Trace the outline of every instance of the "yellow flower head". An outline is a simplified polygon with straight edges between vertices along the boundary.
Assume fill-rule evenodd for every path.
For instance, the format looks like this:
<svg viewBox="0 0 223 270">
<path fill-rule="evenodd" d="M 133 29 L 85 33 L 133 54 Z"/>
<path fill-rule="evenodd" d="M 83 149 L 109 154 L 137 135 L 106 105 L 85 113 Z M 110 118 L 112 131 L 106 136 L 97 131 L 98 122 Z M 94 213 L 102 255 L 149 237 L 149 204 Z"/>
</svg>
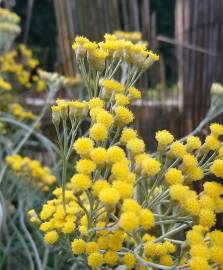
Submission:
<svg viewBox="0 0 223 270">
<path fill-rule="evenodd" d="M 158 174 L 161 168 L 161 165 L 159 161 L 155 159 L 149 158 L 145 159 L 142 163 L 142 165 L 143 173 L 149 176 L 153 176 L 157 174 L 157 172 Z"/>
<path fill-rule="evenodd" d="M 139 227 L 139 219 L 135 213 L 133 212 L 123 212 L 125 213 L 121 214 L 119 222 L 119 227 L 123 229 L 123 230 L 127 232 L 131 232 L 135 230 Z"/>
<path fill-rule="evenodd" d="M 122 211 L 125 212 L 135 212 L 133 213 L 139 214 L 139 213 L 141 209 L 140 205 L 133 199 L 125 199 L 122 206 Z"/>
<path fill-rule="evenodd" d="M 200 269 L 204 270 L 208 270 L 210 269 L 208 263 L 207 258 L 200 257 L 196 256 L 197 257 L 193 257 L 189 262 L 189 265 L 191 270 L 200 270 Z"/>
<path fill-rule="evenodd" d="M 165 175 L 165 180 L 166 180 L 168 184 L 172 185 L 177 184 L 181 184 L 183 182 L 184 178 L 184 177 L 181 171 L 175 168 L 172 168 L 168 169 Z"/>
<path fill-rule="evenodd" d="M 139 224 L 146 230 L 150 229 L 154 224 L 155 221 L 153 213 L 148 209 L 142 209 L 141 211 L 140 209 L 139 216 Z"/>
<path fill-rule="evenodd" d="M 91 268 L 95 269 L 93 268 L 97 268 L 100 267 L 103 263 L 103 256 L 102 254 L 98 252 L 93 252 L 95 253 L 91 253 L 88 257 L 87 262 L 88 260 L 88 264 Z"/>
<path fill-rule="evenodd" d="M 121 148 L 117 146 L 113 146 L 109 148 L 108 148 L 107 152 L 108 162 L 113 163 L 118 162 L 124 159 L 125 157 L 125 153 L 122 148 Z"/>
<path fill-rule="evenodd" d="M 170 154 L 173 156 L 178 158 L 179 157 L 183 157 L 186 153 L 186 149 L 185 145 L 184 145 L 178 141 L 174 142 L 170 145 Z"/>
<path fill-rule="evenodd" d="M 100 166 L 103 166 L 105 163 L 107 159 L 107 152 L 105 148 L 101 147 L 97 147 L 95 148 L 90 152 L 90 156 L 91 158 L 94 162 L 95 163 Z"/>
<path fill-rule="evenodd" d="M 120 195 L 121 199 L 124 199 L 132 197 L 134 190 L 133 185 L 130 184 L 125 182 L 116 180 L 115 182 L 114 180 L 112 187 L 118 191 Z"/>
<path fill-rule="evenodd" d="M 200 137 L 193 136 L 191 135 L 187 137 L 187 143 L 186 145 L 187 151 L 192 152 L 192 151 L 200 148 L 201 146 L 201 142 L 199 138 Z"/>
<path fill-rule="evenodd" d="M 223 135 L 223 125 L 216 123 L 214 123 L 210 125 L 210 129 L 212 134 L 217 137 Z"/>
<path fill-rule="evenodd" d="M 130 140 L 138 138 L 137 137 L 137 131 L 133 129 L 129 128 L 124 128 L 122 132 L 120 140 L 122 143 L 126 143 Z"/>
<path fill-rule="evenodd" d="M 223 159 L 218 159 L 214 160 L 214 161 L 210 168 L 210 172 L 214 174 L 215 176 L 223 178 Z"/>
<path fill-rule="evenodd" d="M 105 110 L 103 111 L 102 111 L 99 113 L 98 114 L 96 117 L 96 122 L 104 125 L 108 128 L 110 128 L 110 127 L 113 123 L 114 122 L 112 114 L 111 114 Z"/>
<path fill-rule="evenodd" d="M 163 131 L 158 131 L 155 136 L 156 139 L 159 144 L 165 146 L 172 143 L 174 139 L 173 135 L 168 131 L 166 130 L 161 130 Z"/>
<path fill-rule="evenodd" d="M 106 91 L 111 92 L 122 93 L 124 92 L 125 86 L 117 81 L 113 80 L 103 80 L 102 84 L 105 90 Z"/>
<path fill-rule="evenodd" d="M 109 265 L 112 266 L 116 265 L 118 263 L 119 257 L 117 253 L 117 252 L 109 250 L 109 251 L 106 252 L 104 256 L 104 262 Z"/>
<path fill-rule="evenodd" d="M 128 97 L 123 94 L 116 94 L 115 97 L 116 105 L 123 106 L 125 106 L 129 104 L 130 102 Z"/>
<path fill-rule="evenodd" d="M 209 149 L 207 150 L 211 150 L 213 151 L 219 148 L 220 146 L 220 141 L 213 135 L 208 135 L 205 140 L 204 148 L 205 147 Z"/>
<path fill-rule="evenodd" d="M 118 202 L 120 198 L 120 194 L 116 189 L 112 188 L 106 188 L 102 190 L 99 195 L 99 198 L 101 202 L 107 205 L 115 206 Z"/>
<path fill-rule="evenodd" d="M 133 253 L 129 252 L 125 253 L 125 254 L 123 258 L 123 261 L 125 265 L 126 265 L 128 269 L 133 269 L 135 266 L 137 262 L 135 257 Z"/>
<path fill-rule="evenodd" d="M 97 97 L 98 98 L 93 98 L 88 101 L 88 102 L 89 109 L 98 108 L 96 107 L 103 108 L 104 104 L 103 100 L 101 100 L 101 99 Z"/>
<path fill-rule="evenodd" d="M 119 106 L 115 108 L 115 118 L 117 125 L 124 126 L 129 124 L 132 123 L 132 122 L 134 118 L 133 114 L 128 108 L 121 106 Z"/>
<path fill-rule="evenodd" d="M 210 228 L 214 226 L 216 221 L 216 217 L 213 211 L 209 209 L 201 209 L 199 216 L 199 224 L 205 227 L 206 227 Z"/>
<path fill-rule="evenodd" d="M 183 165 L 187 168 L 196 167 L 198 165 L 198 161 L 194 155 L 191 154 L 187 154 L 183 156 Z"/>
<path fill-rule="evenodd" d="M 79 160 L 76 164 L 75 167 L 78 173 L 85 174 L 90 174 L 94 171 L 96 167 L 95 163 L 88 159 L 83 159 Z"/>
<path fill-rule="evenodd" d="M 193 244 L 190 250 L 190 253 L 191 257 L 197 257 L 195 256 L 206 258 L 210 257 L 209 256 L 209 252 L 208 247 L 204 244 L 195 244 L 194 246 Z"/>
<path fill-rule="evenodd" d="M 80 155 L 83 156 L 88 156 L 91 151 L 92 149 L 93 151 L 93 148 L 94 144 L 92 140 L 86 137 L 82 137 L 80 138 L 79 138 L 75 141 L 73 146 L 75 151 Z"/>
<path fill-rule="evenodd" d="M 128 150 L 134 155 L 138 154 L 145 151 L 145 144 L 143 140 L 136 138 L 128 140 L 127 145 Z"/>
<path fill-rule="evenodd" d="M 82 174 L 75 174 L 71 179 L 72 188 L 73 188 L 75 192 L 82 191 L 89 189 L 91 185 L 91 181 L 89 176 Z"/>
<path fill-rule="evenodd" d="M 131 101 L 134 100 L 140 99 L 141 97 L 141 93 L 138 89 L 134 87 L 130 87 L 128 90 L 129 94 L 128 95 Z"/>
<path fill-rule="evenodd" d="M 59 237 L 58 233 L 54 230 L 52 231 L 50 231 L 45 234 L 44 239 L 44 240 L 46 243 L 51 245 L 57 242 L 59 238 Z"/>
<path fill-rule="evenodd" d="M 96 141 L 105 141 L 108 137 L 108 132 L 107 128 L 104 124 L 98 123 L 94 124 L 90 129 L 90 137 Z"/>
<path fill-rule="evenodd" d="M 98 252 L 99 250 L 98 244 L 95 242 L 94 241 L 86 243 L 86 253 L 88 254 Z"/>
<path fill-rule="evenodd" d="M 85 252 L 86 244 L 82 239 L 74 239 L 71 243 L 72 251 L 74 255 L 79 255 L 84 253 Z"/>
<path fill-rule="evenodd" d="M 223 187 L 220 183 L 214 182 L 205 182 L 203 186 L 204 190 L 205 193 L 207 194 L 211 197 L 215 198 L 221 196 L 223 193 Z"/>
<path fill-rule="evenodd" d="M 98 179 L 98 180 L 94 182 L 93 187 L 93 191 L 94 195 L 98 197 L 101 191 L 105 189 L 110 187 L 110 185 L 106 180 L 102 179 Z"/>
</svg>

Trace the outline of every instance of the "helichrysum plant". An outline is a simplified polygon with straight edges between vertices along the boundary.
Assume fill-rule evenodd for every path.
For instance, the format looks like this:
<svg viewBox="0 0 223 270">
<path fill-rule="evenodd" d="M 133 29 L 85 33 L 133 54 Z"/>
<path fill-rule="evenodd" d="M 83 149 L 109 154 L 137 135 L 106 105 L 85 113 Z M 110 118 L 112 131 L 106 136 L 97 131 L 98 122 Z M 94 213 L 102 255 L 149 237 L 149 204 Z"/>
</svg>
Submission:
<svg viewBox="0 0 223 270">
<path fill-rule="evenodd" d="M 57 100 L 57 104 L 52 107 L 52 119 L 56 129 L 62 159 L 61 186 L 53 190 L 53 197 L 44 204 L 39 214 L 32 209 L 29 213 L 32 222 L 36 223 L 44 235 L 44 240 L 47 244 L 60 246 L 72 260 L 77 260 L 92 269 L 183 269 L 200 270 L 223 269 L 223 232 L 212 229 L 216 223 L 217 215 L 223 211 L 223 185 L 214 178 L 223 176 L 223 147 L 220 139 L 223 134 L 223 126 L 217 123 L 210 124 L 210 133 L 203 142 L 197 136 L 189 135 L 185 141 L 175 140 L 173 135 L 167 130 L 158 131 L 155 135 L 157 143 L 157 151 L 151 154 L 146 152 L 144 143 L 132 126 L 135 116 L 128 106 L 140 96 L 140 91 L 134 86 L 141 74 L 147 70 L 159 57 L 149 50 L 142 44 L 136 44 L 123 39 L 117 39 L 115 35 L 106 34 L 104 42 L 94 43 L 83 37 L 77 37 L 73 45 L 80 72 L 89 94 L 88 100 Z M 128 66 L 126 80 L 120 83 L 120 67 L 124 62 Z M 86 119 L 90 126 L 84 136 L 78 136 L 79 127 Z M 198 183 L 203 187 L 198 192 L 195 188 Z M 68 168 L 72 167 L 72 176 Z"/>
</svg>

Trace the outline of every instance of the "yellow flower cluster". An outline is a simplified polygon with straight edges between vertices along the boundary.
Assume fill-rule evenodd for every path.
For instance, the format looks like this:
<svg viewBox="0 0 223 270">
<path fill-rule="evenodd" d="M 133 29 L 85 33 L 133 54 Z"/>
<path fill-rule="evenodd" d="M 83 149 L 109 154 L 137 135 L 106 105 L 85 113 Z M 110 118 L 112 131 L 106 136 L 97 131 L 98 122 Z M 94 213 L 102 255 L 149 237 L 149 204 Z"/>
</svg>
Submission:
<svg viewBox="0 0 223 270">
<path fill-rule="evenodd" d="M 63 172 L 67 170 L 71 149 L 74 149 L 75 162 L 70 180 L 62 173 L 62 188 L 57 188 L 53 193 L 54 197 L 44 204 L 39 215 L 32 211 L 30 215 L 32 222 L 37 223 L 44 234 L 44 241 L 49 244 L 62 244 L 65 238 L 70 244 L 70 248 L 75 256 L 81 256 L 91 268 L 105 267 L 113 268 L 119 265 L 124 265 L 129 269 L 188 269 L 197 270 L 200 264 L 200 269 L 219 269 L 223 266 L 220 260 L 222 252 L 215 242 L 220 233 L 213 234 L 213 241 L 208 238 L 212 234 L 211 229 L 215 224 L 217 219 L 216 214 L 223 212 L 223 185 L 215 181 L 204 182 L 202 192 L 195 191 L 194 185 L 208 175 L 214 175 L 223 178 L 223 149 L 221 139 L 223 128 L 221 124 L 215 123 L 210 126 L 211 133 L 205 138 L 204 143 L 196 136 L 189 135 L 185 140 L 175 140 L 173 135 L 167 130 L 157 131 L 155 137 L 158 144 L 156 150 L 152 155 L 146 152 L 145 143 L 131 126 L 135 117 L 128 106 L 134 100 L 140 98 L 140 91 L 133 86 L 139 74 L 130 72 L 128 80 L 120 82 L 114 74 L 120 63 L 134 64 L 136 69 L 149 58 L 146 48 L 106 33 L 105 41 L 97 44 L 84 37 L 77 37 L 73 46 L 84 81 L 89 91 L 89 99 L 85 101 L 76 101 L 57 100 L 56 105 L 52 107 L 52 115 L 63 157 Z M 200 241 L 192 240 L 194 232 L 188 232 L 186 241 L 175 239 L 179 232 L 183 234 L 192 227 L 200 230 L 200 236 L 194 236 L 196 240 L 201 238 L 201 231 L 206 234 L 202 243 L 207 246 L 207 253 L 204 247 L 192 247 Z M 85 119 L 88 119 L 89 129 L 84 136 L 76 138 L 78 128 Z M 109 64 L 111 60 L 119 62 L 115 67 Z M 215 254 L 208 257 L 202 258 L 203 254 Z M 92 68 L 86 69 L 86 60 Z M 190 249 L 185 248 L 189 242 Z"/>
<path fill-rule="evenodd" d="M 22 120 L 35 120 L 36 118 L 36 116 L 31 112 L 24 110 L 22 106 L 17 103 L 15 103 L 11 105 L 11 111 L 10 111 L 13 116 L 17 119 Z"/>
<path fill-rule="evenodd" d="M 7 53 L 0 58 L 0 69 L 1 75 L 2 73 L 8 82 L 9 80 L 12 85 L 13 90 L 30 89 L 38 91 L 36 92 L 41 92 L 45 90 L 46 86 L 43 80 L 42 81 L 36 71 L 37 66 L 39 65 L 39 61 L 37 59 L 33 58 L 32 51 L 24 45 L 22 44 L 18 46 L 18 50 L 12 50 Z"/>
<path fill-rule="evenodd" d="M 4 90 L 8 91 L 12 89 L 12 88 L 11 84 L 7 82 L 1 77 L 0 78 L 0 90 Z"/>
<path fill-rule="evenodd" d="M 98 71 L 103 72 L 106 66 L 106 61 L 112 61 L 110 60 L 120 61 L 124 61 L 128 63 L 133 65 L 140 70 L 146 70 L 154 62 L 159 60 L 158 56 L 152 52 L 147 50 L 145 44 L 134 44 L 129 40 L 119 39 L 115 36 L 117 35 L 105 34 L 105 40 L 97 44 L 97 43 L 89 41 L 86 37 L 76 37 L 73 47 L 75 51 L 78 64 L 79 63 L 83 63 L 85 56 L 86 56 L 91 66 Z"/>
<path fill-rule="evenodd" d="M 21 176 L 22 176 L 23 180 L 24 178 L 30 183 L 39 189 L 44 192 L 49 191 L 50 187 L 56 182 L 56 178 L 48 167 L 42 167 L 39 161 L 37 160 L 33 160 L 27 157 L 22 157 L 19 155 L 14 155 L 10 156 L 6 156 L 6 162 L 8 165 L 16 175 Z"/>
<path fill-rule="evenodd" d="M 210 267 L 210 265 L 215 265 L 219 267 L 216 269 L 222 269 L 223 265 L 223 232 L 218 230 L 214 230 L 209 233 L 206 228 L 199 225 L 195 225 L 187 234 L 187 240 L 190 247 L 190 255 L 191 257 L 189 261 L 189 265 L 191 270 L 196 270 L 200 269 L 204 270 L 215 269 Z"/>
</svg>

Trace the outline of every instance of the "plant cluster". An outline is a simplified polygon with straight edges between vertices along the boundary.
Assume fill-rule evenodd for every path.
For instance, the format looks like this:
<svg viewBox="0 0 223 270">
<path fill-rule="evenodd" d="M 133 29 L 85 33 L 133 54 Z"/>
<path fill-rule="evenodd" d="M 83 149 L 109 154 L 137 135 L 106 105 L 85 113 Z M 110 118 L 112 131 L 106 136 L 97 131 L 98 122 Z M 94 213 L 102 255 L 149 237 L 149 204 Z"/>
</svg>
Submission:
<svg viewBox="0 0 223 270">
<path fill-rule="evenodd" d="M 118 38 L 114 35 L 106 34 L 104 42 L 94 43 L 83 37 L 77 37 L 73 45 L 82 78 L 88 90 L 89 99 L 81 101 L 57 100 L 56 105 L 52 106 L 52 120 L 56 129 L 62 160 L 61 185 L 52 192 L 53 197 L 44 204 L 39 214 L 34 209 L 29 212 L 32 220 L 44 234 L 44 241 L 48 244 L 59 244 L 60 248 L 70 257 L 92 268 L 108 269 L 119 267 L 130 269 L 182 269 L 201 270 L 219 269 L 223 267 L 222 255 L 223 251 L 222 239 L 223 231 L 213 229 L 216 224 L 217 215 L 223 211 L 223 186 L 215 178 L 223 178 L 223 149 L 221 139 L 223 132 L 223 125 L 216 123 L 210 125 L 210 133 L 203 141 L 193 134 L 177 141 L 167 129 L 156 132 L 157 150 L 152 154 L 147 153 L 143 141 L 132 127 L 134 116 L 128 105 L 140 97 L 140 92 L 134 85 L 143 72 L 147 70 L 159 57 L 152 52 L 147 50 L 144 44 L 137 44 Z M 85 122 L 89 123 L 85 136 L 79 136 L 78 131 Z M 121 66 L 123 62 L 127 67 L 127 76 L 121 81 Z M 67 170 L 73 165 L 72 176 Z M 215 103 L 211 110 L 217 108 Z M 198 183 L 202 188 L 198 189 Z"/>
</svg>

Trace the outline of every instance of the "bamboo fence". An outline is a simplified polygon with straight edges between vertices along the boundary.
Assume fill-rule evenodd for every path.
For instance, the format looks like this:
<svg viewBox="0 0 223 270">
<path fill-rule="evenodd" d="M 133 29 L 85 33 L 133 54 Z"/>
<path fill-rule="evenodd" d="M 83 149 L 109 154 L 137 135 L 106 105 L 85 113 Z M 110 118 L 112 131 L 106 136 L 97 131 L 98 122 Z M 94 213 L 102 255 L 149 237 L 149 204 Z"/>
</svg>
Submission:
<svg viewBox="0 0 223 270">
<path fill-rule="evenodd" d="M 210 96 L 209 92 L 212 82 L 217 79 L 218 66 L 222 64 L 222 60 L 220 56 L 220 48 L 222 48 L 222 25 L 223 21 L 222 16 L 223 4 L 223 0 L 177 0 L 176 5 L 176 13 L 175 26 L 176 40 L 179 45 L 177 48 L 179 79 L 182 89 L 182 105 L 186 123 L 189 131 L 196 125 L 197 125 L 206 112 L 210 101 Z"/>
</svg>

